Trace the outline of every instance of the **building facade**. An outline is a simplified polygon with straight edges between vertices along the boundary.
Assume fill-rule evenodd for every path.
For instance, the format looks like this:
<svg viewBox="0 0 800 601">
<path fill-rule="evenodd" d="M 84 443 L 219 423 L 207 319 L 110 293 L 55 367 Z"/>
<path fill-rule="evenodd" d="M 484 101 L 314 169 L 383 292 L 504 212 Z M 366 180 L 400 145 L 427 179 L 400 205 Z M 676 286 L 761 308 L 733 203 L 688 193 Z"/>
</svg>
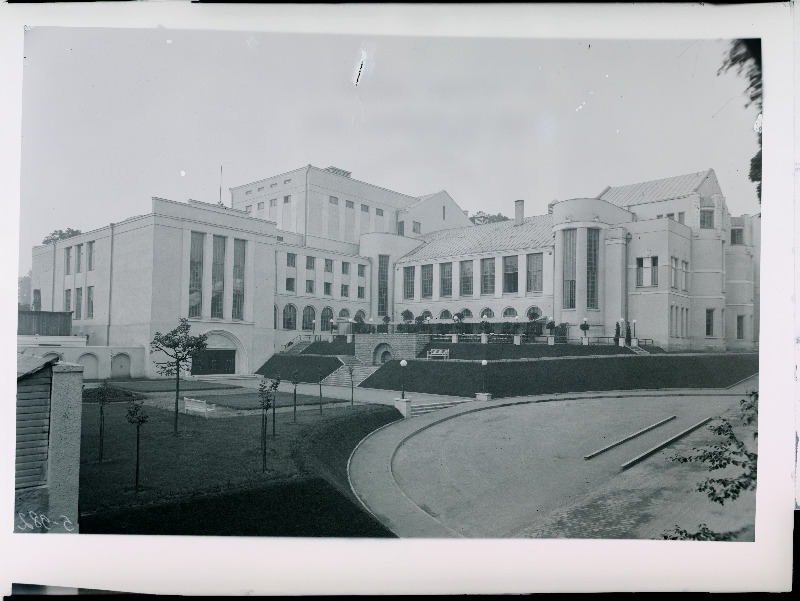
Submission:
<svg viewBox="0 0 800 601">
<path fill-rule="evenodd" d="M 129 356 L 139 375 L 155 376 L 154 356 L 148 354 L 153 334 L 173 329 L 181 316 L 190 319 L 193 333 L 209 334 L 209 350 L 195 368 L 198 373 L 253 373 L 272 355 L 303 334 L 325 334 L 352 320 L 376 323 L 424 317 L 447 320 L 457 313 L 479 319 L 548 319 L 576 326 L 586 319 L 592 336 L 612 336 L 620 318 L 636 323 L 637 335 L 669 350 L 752 350 L 758 343 L 760 216 L 731 217 L 713 170 L 637 184 L 607 188 L 595 197 L 553 201 L 545 215 L 525 217 L 524 201 L 516 200 L 513 220 L 475 225 L 445 191 L 416 198 L 353 179 L 348 171 L 332 167 L 325 169 L 309 166 L 231 189 L 231 207 L 192 201 L 184 204 L 154 197 L 151 213 L 33 250 L 33 305 L 44 311 L 67 311 L 73 313 L 73 334 L 87 337 L 85 355 L 97 354 L 98 364 L 106 365 L 109 347 Z"/>
</svg>

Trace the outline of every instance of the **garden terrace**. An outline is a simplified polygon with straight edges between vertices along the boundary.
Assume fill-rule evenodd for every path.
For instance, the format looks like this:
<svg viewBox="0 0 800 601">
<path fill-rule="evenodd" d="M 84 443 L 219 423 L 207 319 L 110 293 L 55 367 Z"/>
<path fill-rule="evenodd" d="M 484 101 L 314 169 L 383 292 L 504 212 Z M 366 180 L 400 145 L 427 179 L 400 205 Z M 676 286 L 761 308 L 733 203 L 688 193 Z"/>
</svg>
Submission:
<svg viewBox="0 0 800 601">
<path fill-rule="evenodd" d="M 334 356 L 319 356 L 275 354 L 254 373 L 273 379 L 279 377 L 285 381 L 291 381 L 293 372 L 298 371 L 299 382 L 316 383 L 320 380 L 320 372 L 323 379 L 342 366 L 342 362 Z"/>
<path fill-rule="evenodd" d="M 522 345 L 504 344 L 483 344 L 459 343 L 455 344 L 435 341 L 430 343 L 430 349 L 449 349 L 449 359 L 480 360 L 514 359 L 529 358 L 575 356 L 615 355 L 634 354 L 630 348 L 611 345 L 594 345 L 588 346 L 569 344 L 548 345 L 544 344 L 526 344 Z M 427 349 L 419 356 L 424 358 Z"/>
<path fill-rule="evenodd" d="M 581 357 L 542 359 L 491 361 L 485 368 L 475 361 L 434 361 L 418 360 L 408 361 L 407 368 L 401 368 L 398 361 L 389 361 L 359 385 L 365 388 L 400 390 L 404 379 L 405 391 L 466 397 L 471 397 L 481 390 L 486 377 L 488 391 L 496 398 L 572 392 L 623 390 L 646 390 L 676 388 L 725 388 L 758 372 L 758 353 L 741 354 L 629 355 L 585 358 Z M 400 370 L 405 369 L 404 378 Z"/>
</svg>

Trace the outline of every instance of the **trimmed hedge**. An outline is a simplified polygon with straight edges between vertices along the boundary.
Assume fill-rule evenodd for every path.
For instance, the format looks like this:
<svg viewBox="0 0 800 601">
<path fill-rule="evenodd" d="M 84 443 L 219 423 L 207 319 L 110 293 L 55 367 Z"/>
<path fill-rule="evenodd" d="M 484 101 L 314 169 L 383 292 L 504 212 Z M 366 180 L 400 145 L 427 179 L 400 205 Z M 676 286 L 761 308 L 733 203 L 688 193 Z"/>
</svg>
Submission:
<svg viewBox="0 0 800 601">
<path fill-rule="evenodd" d="M 472 344 L 432 342 L 430 348 L 450 349 L 450 359 L 483 360 L 511 359 L 551 357 L 599 355 L 609 355 L 634 354 L 629 348 L 610 345 L 588 345 L 588 346 L 569 344 L 548 345 L 543 343 L 516 345 L 510 344 Z M 427 349 L 418 356 L 426 357 Z"/>
<path fill-rule="evenodd" d="M 344 355 L 355 356 L 355 342 L 348 343 L 344 340 L 334 340 L 334 342 L 320 341 L 316 341 L 301 351 L 301 355 Z"/>
<path fill-rule="evenodd" d="M 94 402 L 99 403 L 103 399 L 103 395 L 107 393 L 106 402 L 121 402 L 137 400 L 143 398 L 143 395 L 131 391 L 109 386 L 104 393 L 103 387 L 89 388 L 83 390 L 82 395 L 83 402 Z M 174 390 L 174 382 L 173 387 Z"/>
<path fill-rule="evenodd" d="M 280 377 L 283 381 L 290 381 L 294 370 L 298 372 L 300 382 L 318 383 L 320 367 L 323 379 L 338 369 L 342 364 L 340 360 L 335 357 L 293 355 L 275 354 L 260 368 L 255 373 L 270 378 Z"/>
<path fill-rule="evenodd" d="M 401 368 L 398 361 L 388 362 L 363 382 L 360 387 L 394 390 L 401 389 L 401 369 L 405 369 L 405 391 L 468 397 L 481 390 L 485 369 L 488 390 L 495 398 L 571 392 L 672 388 L 724 388 L 758 372 L 758 354 L 707 355 L 662 355 L 508 362 L 491 362 L 484 368 L 474 362 L 409 361 L 407 368 Z"/>
</svg>

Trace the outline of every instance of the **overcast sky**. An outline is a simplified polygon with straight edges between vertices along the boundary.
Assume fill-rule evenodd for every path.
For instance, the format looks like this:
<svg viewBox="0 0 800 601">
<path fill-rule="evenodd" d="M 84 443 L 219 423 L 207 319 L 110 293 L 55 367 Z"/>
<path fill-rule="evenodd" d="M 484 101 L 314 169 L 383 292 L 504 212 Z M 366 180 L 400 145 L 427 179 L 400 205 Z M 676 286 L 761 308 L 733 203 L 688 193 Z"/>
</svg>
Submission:
<svg viewBox="0 0 800 601">
<path fill-rule="evenodd" d="M 70 227 L 86 231 L 151 211 L 151 197 L 217 202 L 221 178 L 223 202 L 230 203 L 229 188 L 311 164 L 322 168 L 332 165 L 351 171 L 354 178 L 415 196 L 446 190 L 465 210 L 513 214 L 513 199 L 526 199 L 526 215 L 542 214 L 551 200 L 598 195 L 606 185 L 622 185 L 714 168 L 732 214 L 760 212 L 754 185 L 748 180 L 749 160 L 757 152 L 756 108 L 744 109 L 746 80 L 732 72 L 716 76 L 730 41 L 673 41 L 551 40 L 394 37 L 129 29 L 36 27 L 26 33 L 23 77 L 20 272 L 28 272 L 32 248 L 53 230 Z M 365 60 L 357 87 L 354 82 L 363 56 Z"/>
</svg>

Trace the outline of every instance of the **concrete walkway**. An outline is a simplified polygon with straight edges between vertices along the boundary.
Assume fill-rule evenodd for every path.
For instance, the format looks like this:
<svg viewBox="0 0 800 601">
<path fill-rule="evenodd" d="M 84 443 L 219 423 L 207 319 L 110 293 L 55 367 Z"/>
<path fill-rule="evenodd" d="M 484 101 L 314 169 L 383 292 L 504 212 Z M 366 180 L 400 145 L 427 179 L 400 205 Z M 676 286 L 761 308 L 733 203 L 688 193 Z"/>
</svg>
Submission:
<svg viewBox="0 0 800 601">
<path fill-rule="evenodd" d="M 758 385 L 756 376 L 724 390 L 691 390 L 636 391 L 551 395 L 467 403 L 390 424 L 366 437 L 353 452 L 348 467 L 351 488 L 364 507 L 400 537 L 439 538 L 467 537 L 476 538 L 528 537 L 559 538 L 659 538 L 664 529 L 677 524 L 694 531 L 701 522 L 716 530 L 739 530 L 752 540 L 754 528 L 755 493 L 748 493 L 721 508 L 693 489 L 709 473 L 700 466 L 673 462 L 669 459 L 682 447 L 685 451 L 709 438 L 707 427 L 699 429 L 628 470 L 621 471 L 621 464 L 707 417 L 735 414 L 741 399 Z M 588 461 L 583 456 L 674 414 L 677 418 Z"/>
</svg>

